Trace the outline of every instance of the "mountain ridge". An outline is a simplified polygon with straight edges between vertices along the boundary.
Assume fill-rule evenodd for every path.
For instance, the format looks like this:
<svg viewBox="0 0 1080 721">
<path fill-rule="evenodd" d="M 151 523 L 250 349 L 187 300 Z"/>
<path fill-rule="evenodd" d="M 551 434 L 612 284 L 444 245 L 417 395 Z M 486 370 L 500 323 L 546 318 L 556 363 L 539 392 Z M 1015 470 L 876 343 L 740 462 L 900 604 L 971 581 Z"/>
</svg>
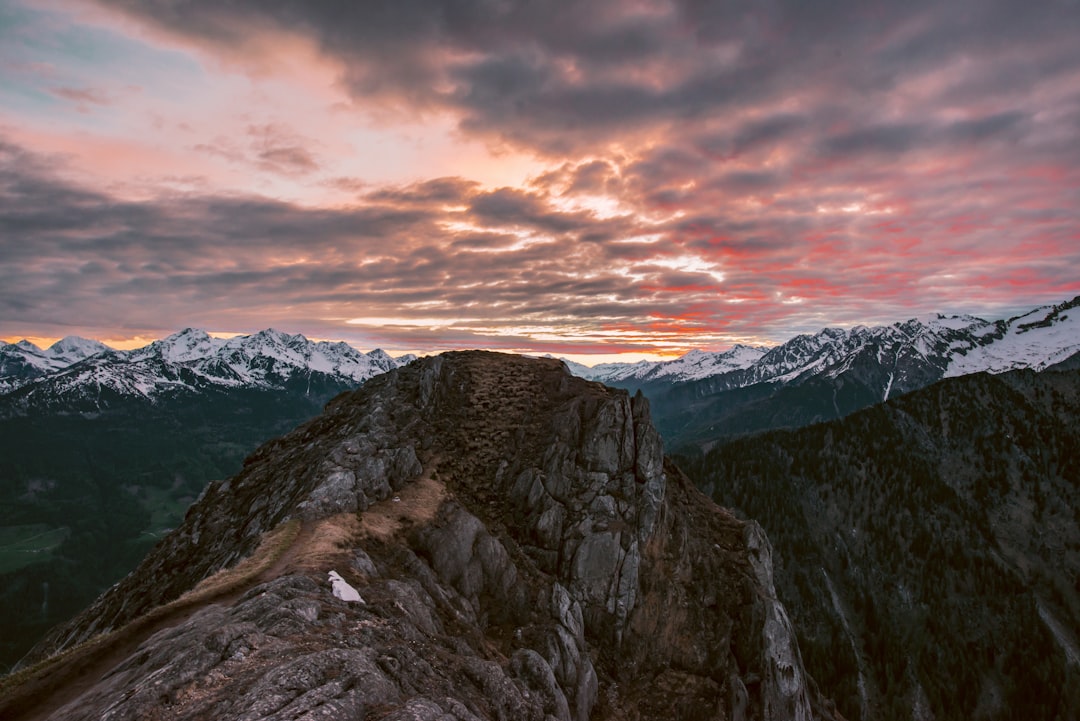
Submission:
<svg viewBox="0 0 1080 721">
<path fill-rule="evenodd" d="M 1000 372 L 1020 368 L 1042 369 L 1080 351 L 1080 312 L 1070 318 L 1065 311 L 1080 307 L 1080 296 L 1056 305 L 1041 306 L 1009 319 L 990 321 L 972 316 L 947 316 L 940 314 L 901 321 L 885 326 L 856 326 L 848 330 L 826 327 L 813 334 L 800 334 L 774 347 L 735 346 L 731 349 L 717 352 L 696 351 L 671 361 L 602 364 L 591 368 L 576 363 L 571 366 L 577 375 L 601 382 L 644 385 L 665 378 L 677 383 L 731 376 L 731 389 L 761 382 L 791 382 L 822 373 L 832 376 L 843 372 L 843 362 L 871 345 L 881 348 L 900 345 L 906 353 L 917 354 L 940 370 L 942 378 L 982 371 Z M 1020 353 L 1019 345 L 1025 345 L 1028 353 Z M 1019 337 L 1030 333 L 1018 344 Z"/>
<path fill-rule="evenodd" d="M 106 707 L 116 719 L 137 718 L 153 709 L 177 719 L 258 717 L 280 721 L 341 716 L 468 721 L 484 718 L 575 721 L 637 718 L 832 719 L 828 706 L 805 673 L 791 624 L 772 587 L 771 547 L 758 525 L 742 521 L 710 503 L 665 458 L 644 397 L 573 377 L 560 362 L 475 351 L 441 354 L 384 374 L 333 400 L 322 415 L 254 452 L 239 475 L 210 485 L 179 527 L 136 570 L 72 623 L 54 632 L 35 654 L 39 658 L 105 630 L 119 628 L 254 553 L 265 534 L 291 522 L 303 525 L 297 539 L 325 539 L 295 557 L 308 559 L 198 612 L 147 639 L 138 651 L 49 717 L 69 719 L 97 718 Z M 334 567 L 360 592 L 365 604 L 334 600 L 324 574 Z M 48 697 L 36 692 L 10 693 L 2 710 L 26 714 Z"/>
</svg>

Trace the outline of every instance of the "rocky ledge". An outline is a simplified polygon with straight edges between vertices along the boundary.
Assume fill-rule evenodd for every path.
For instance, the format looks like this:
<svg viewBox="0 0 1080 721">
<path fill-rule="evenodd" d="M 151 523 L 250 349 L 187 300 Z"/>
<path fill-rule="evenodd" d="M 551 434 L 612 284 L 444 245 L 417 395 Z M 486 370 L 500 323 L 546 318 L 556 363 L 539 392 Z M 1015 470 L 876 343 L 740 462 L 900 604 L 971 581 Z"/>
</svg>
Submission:
<svg viewBox="0 0 1080 721">
<path fill-rule="evenodd" d="M 573 377 L 559 361 L 463 351 L 425 359 L 381 376 L 329 403 L 323 415 L 255 452 L 237 477 L 210 486 L 177 530 L 159 544 L 136 570 L 69 625 L 52 632 L 27 662 L 42 662 L 0 699 L 3 718 L 106 719 L 366 719 L 442 721 L 485 719 L 804 719 L 833 717 L 802 666 L 792 626 L 772 587 L 771 549 L 759 525 L 738 520 L 696 491 L 678 469 L 666 461 L 645 398 Z M 332 568 L 357 590 L 363 601 L 349 603 L 334 596 L 326 579 Z M 264 563 L 245 575 L 239 571 L 260 558 Z"/>
</svg>

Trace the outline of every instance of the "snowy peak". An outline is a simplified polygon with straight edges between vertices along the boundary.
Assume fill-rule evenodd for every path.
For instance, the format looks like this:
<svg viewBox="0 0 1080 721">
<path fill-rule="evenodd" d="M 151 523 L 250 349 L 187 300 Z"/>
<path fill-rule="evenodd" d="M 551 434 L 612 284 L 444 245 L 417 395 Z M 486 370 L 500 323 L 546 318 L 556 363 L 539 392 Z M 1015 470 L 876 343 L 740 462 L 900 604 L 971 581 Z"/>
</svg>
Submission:
<svg viewBox="0 0 1080 721">
<path fill-rule="evenodd" d="M 28 343 L 0 346 L 0 393 L 19 393 L 18 407 L 28 407 L 40 403 L 60 407 L 66 403 L 93 408 L 108 406 L 110 398 L 142 397 L 153 400 L 164 394 L 203 392 L 212 388 L 245 388 L 282 389 L 291 385 L 309 393 L 313 387 L 343 390 L 397 367 L 399 363 L 381 349 L 365 354 L 342 342 L 313 342 L 300 334 L 289 334 L 273 329 L 227 339 L 215 338 L 200 329 L 188 328 L 133 351 L 114 351 L 95 341 L 71 337 L 58 342 L 45 352 Z"/>
<path fill-rule="evenodd" d="M 9 344 L 13 347 L 30 353 L 41 354 L 43 353 L 42 349 L 33 343 L 25 339 L 22 339 L 13 344 Z"/>
<path fill-rule="evenodd" d="M 76 336 L 68 336 L 56 342 L 48 349 L 47 354 L 56 360 L 70 364 L 105 351 L 112 350 L 106 345 L 96 340 L 87 339 Z"/>
<path fill-rule="evenodd" d="M 696 380 L 750 367 L 769 350 L 765 347 L 755 347 L 738 344 L 727 351 L 709 352 L 695 349 L 677 359 L 669 361 L 640 361 L 633 363 L 605 363 L 590 367 L 563 359 L 573 374 L 592 380 L 608 383 L 631 382 L 645 382 L 657 380 L 679 381 Z"/>
<path fill-rule="evenodd" d="M 203 330 L 187 328 L 164 339 L 152 342 L 149 346 L 133 351 L 133 359 L 140 359 L 156 356 L 167 362 L 176 363 L 182 363 L 207 358 L 213 355 L 225 342 L 213 338 Z"/>
<path fill-rule="evenodd" d="M 739 344 L 726 351 L 710 353 L 698 350 L 693 350 L 678 359 L 661 363 L 642 378 L 646 380 L 668 378 L 695 380 L 747 368 L 755 364 L 769 349 L 762 347 L 752 347 Z"/>
<path fill-rule="evenodd" d="M 69 335 L 45 350 L 24 339 L 12 344 L 0 345 L 0 393 L 9 391 L 35 379 L 63 369 L 75 363 L 111 349 L 99 342 Z"/>
<path fill-rule="evenodd" d="M 911 319 L 886 326 L 823 329 L 813 334 L 802 334 L 772 348 L 737 346 L 719 353 L 694 350 L 674 361 L 600 364 L 591 368 L 568 363 L 574 374 L 600 382 L 643 384 L 652 382 L 677 383 L 708 379 L 724 379 L 720 386 L 734 388 L 762 382 L 797 383 L 819 376 L 835 378 L 848 373 L 857 373 L 863 383 L 877 387 L 880 399 L 887 399 L 890 392 L 905 392 L 943 377 L 986 371 L 997 373 L 1018 368 L 1042 369 L 1080 352 L 1080 297 L 1066 303 L 1038 308 L 1009 320 L 989 321 L 968 315 L 933 315 Z"/>
<path fill-rule="evenodd" d="M 1068 302 L 1053 306 L 1044 306 L 1008 320 L 986 325 L 977 342 L 951 358 L 945 376 L 952 377 L 982 371 L 998 373 L 1021 368 L 1044 369 L 1080 352 L 1080 296 Z"/>
</svg>

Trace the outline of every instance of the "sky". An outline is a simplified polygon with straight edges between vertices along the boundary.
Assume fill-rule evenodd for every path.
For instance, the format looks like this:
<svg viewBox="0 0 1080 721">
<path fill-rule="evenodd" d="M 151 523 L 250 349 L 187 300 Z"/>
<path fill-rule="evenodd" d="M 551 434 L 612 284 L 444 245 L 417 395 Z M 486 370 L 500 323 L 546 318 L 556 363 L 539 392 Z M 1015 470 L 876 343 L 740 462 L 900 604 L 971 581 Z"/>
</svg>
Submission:
<svg viewBox="0 0 1080 721">
<path fill-rule="evenodd" d="M 655 358 L 743 343 L 771 344 L 828 326 L 878 325 L 943 311 L 996 318 L 1080 293 L 1080 0 L 923 0 L 600 1 L 396 0 L 392 3 L 322 0 L 0 0 L 0 339 L 46 342 L 73 333 L 129 348 L 189 326 L 229 335 L 271 327 L 398 353 L 476 347 L 593 360 Z"/>
</svg>

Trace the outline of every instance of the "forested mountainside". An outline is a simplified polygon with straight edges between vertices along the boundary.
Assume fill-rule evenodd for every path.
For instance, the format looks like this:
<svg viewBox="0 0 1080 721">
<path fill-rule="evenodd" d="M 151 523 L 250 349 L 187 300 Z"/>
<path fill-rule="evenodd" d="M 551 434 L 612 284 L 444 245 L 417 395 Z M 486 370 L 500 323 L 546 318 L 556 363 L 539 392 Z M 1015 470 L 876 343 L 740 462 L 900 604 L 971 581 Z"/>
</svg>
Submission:
<svg viewBox="0 0 1080 721">
<path fill-rule="evenodd" d="M 1080 370 L 971 375 L 950 379 L 838 420 L 789 431 L 773 431 L 721 444 L 706 454 L 678 459 L 691 477 L 719 503 L 761 521 L 777 549 L 777 589 L 794 620 L 809 672 L 836 695 L 840 710 L 848 719 L 1071 719 L 1080 717 L 1080 426 Z"/>
<path fill-rule="evenodd" d="M 49 414 L 0 419 L 0 553 L 0 617 L 5 618 L 0 636 L 0 671 L 6 670 L 51 626 L 67 620 L 134 567 L 165 532 L 179 523 L 188 507 L 211 480 L 222 479 L 240 470 L 243 458 L 261 443 L 317 415 L 328 398 L 346 388 L 341 385 L 308 396 L 304 391 L 241 389 L 176 398 L 160 405 L 132 398 L 104 412 Z"/>
</svg>

